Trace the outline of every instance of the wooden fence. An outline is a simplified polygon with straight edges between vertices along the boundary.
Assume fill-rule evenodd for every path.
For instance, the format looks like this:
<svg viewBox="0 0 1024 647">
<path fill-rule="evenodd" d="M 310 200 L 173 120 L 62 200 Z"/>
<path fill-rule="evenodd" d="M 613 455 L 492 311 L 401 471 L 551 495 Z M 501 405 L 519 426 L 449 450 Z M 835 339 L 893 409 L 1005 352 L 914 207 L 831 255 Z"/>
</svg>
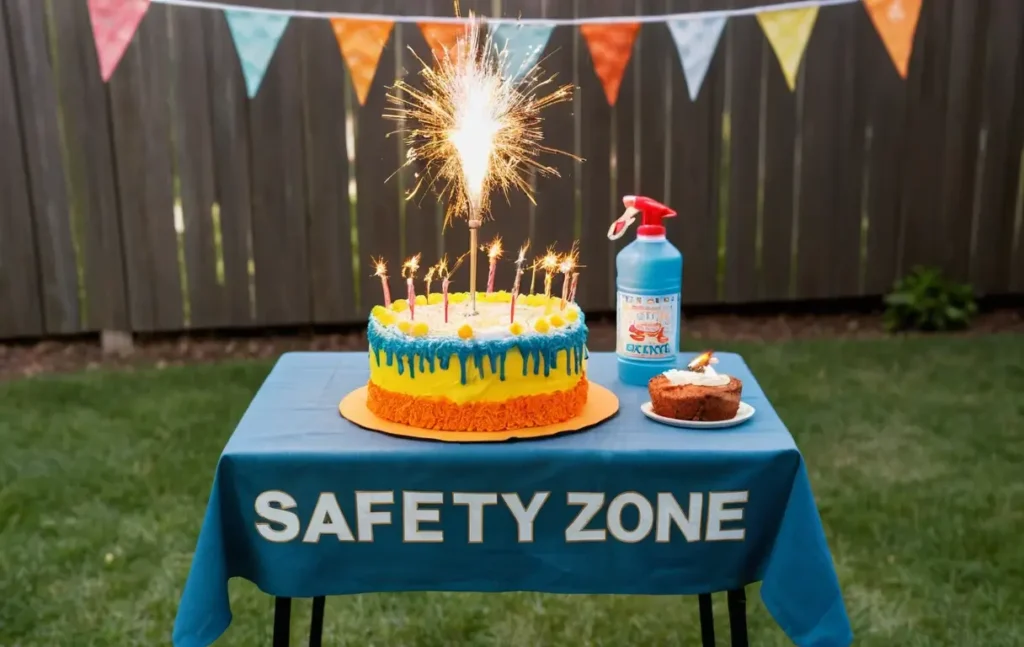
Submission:
<svg viewBox="0 0 1024 647">
<path fill-rule="evenodd" d="M 0 0 L 0 338 L 55 335 L 97 330 L 154 331 L 361 321 L 379 296 L 367 262 L 372 253 L 394 261 L 420 250 L 427 261 L 468 248 L 465 226 L 441 234 L 438 201 L 406 202 L 400 198 L 412 179 L 404 172 L 387 181 L 402 159 L 401 145 L 381 116 L 387 84 L 416 68 L 408 47 L 426 57 L 428 48 L 415 25 L 396 25 L 366 105 L 359 108 L 328 22 L 296 19 L 288 26 L 257 97 L 250 102 L 223 14 L 153 4 L 109 85 L 101 83 L 85 0 Z M 577 28 L 557 27 L 549 44 L 547 69 L 580 86 L 575 103 L 550 108 L 544 125 L 548 143 L 586 158 L 583 164 L 557 159 L 562 179 L 537 179 L 537 207 L 519 197 L 498 206 L 482 237 L 500 233 L 512 247 L 529 237 L 536 247 L 579 239 L 583 250 L 580 300 L 589 310 L 612 310 L 615 246 L 604 237 L 608 224 L 621 213 L 620 195 L 636 192 L 661 198 L 681 211 L 669 234 L 685 255 L 684 303 L 697 304 L 798 300 L 884 294 L 895 278 L 915 264 L 938 265 L 984 294 L 1024 293 L 1024 242 L 1021 224 L 1024 187 L 1024 3 L 1019 0 L 925 0 L 907 81 L 900 80 L 862 5 L 822 8 L 806 52 L 796 92 L 789 92 L 773 53 L 754 17 L 730 20 L 698 100 L 690 102 L 674 46 L 664 24 L 642 28 L 615 107 L 608 106 Z M 486 14 L 541 16 L 644 14 L 753 5 L 717 0 L 486 0 L 462 0 L 462 5 Z M 409 13 L 406 0 L 264 0 L 267 5 L 368 12 Z M 419 0 L 416 12 L 450 15 L 448 0 Z"/>
</svg>

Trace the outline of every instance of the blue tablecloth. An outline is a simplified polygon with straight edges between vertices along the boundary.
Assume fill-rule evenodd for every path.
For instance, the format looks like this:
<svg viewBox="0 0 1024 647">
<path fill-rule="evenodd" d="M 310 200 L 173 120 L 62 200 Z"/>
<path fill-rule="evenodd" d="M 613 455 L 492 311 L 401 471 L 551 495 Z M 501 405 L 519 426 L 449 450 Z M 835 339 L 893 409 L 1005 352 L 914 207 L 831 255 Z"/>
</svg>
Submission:
<svg viewBox="0 0 1024 647">
<path fill-rule="evenodd" d="M 589 431 L 536 441 L 495 444 L 446 444 L 402 439 L 360 429 L 340 417 L 336 407 L 344 395 L 367 382 L 366 354 L 298 353 L 283 355 L 259 391 L 220 457 L 198 543 L 175 623 L 173 641 L 179 647 L 207 646 L 223 633 L 231 621 L 227 584 L 230 577 L 243 577 L 275 596 L 298 597 L 415 590 L 494 592 L 520 590 L 565 593 L 692 594 L 733 589 L 762 579 L 761 597 L 780 626 L 800 646 L 845 646 L 852 642 L 851 629 L 802 458 L 791 437 L 741 357 L 721 353 L 719 370 L 744 380 L 743 399 L 757 409 L 755 417 L 739 427 L 714 431 L 683 430 L 654 423 L 639 412 L 648 391 L 618 383 L 613 354 L 591 354 L 588 376 L 618 394 L 621 408 L 617 416 Z"/>
</svg>

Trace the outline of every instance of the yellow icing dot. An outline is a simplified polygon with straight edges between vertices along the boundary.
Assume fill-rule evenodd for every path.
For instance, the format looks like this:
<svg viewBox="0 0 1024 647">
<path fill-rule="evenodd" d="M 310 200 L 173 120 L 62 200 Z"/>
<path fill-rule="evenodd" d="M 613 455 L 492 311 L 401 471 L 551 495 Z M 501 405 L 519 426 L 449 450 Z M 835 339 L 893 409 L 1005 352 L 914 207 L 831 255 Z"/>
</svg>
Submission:
<svg viewBox="0 0 1024 647">
<path fill-rule="evenodd" d="M 412 329 L 412 324 L 408 321 L 404 320 L 399 322 L 397 326 L 402 333 L 409 334 Z"/>
<path fill-rule="evenodd" d="M 391 305 L 391 309 L 396 312 L 402 312 L 408 309 L 408 302 L 404 299 L 398 299 L 393 301 Z"/>
<path fill-rule="evenodd" d="M 422 322 L 417 322 L 412 325 L 411 334 L 414 336 L 419 337 L 426 336 L 429 331 L 429 327 L 426 323 Z"/>
<path fill-rule="evenodd" d="M 377 319 L 381 324 L 385 325 L 389 325 L 393 324 L 396 320 L 396 314 L 385 309 L 381 313 L 377 315 Z"/>
<path fill-rule="evenodd" d="M 427 303 L 427 299 L 425 295 L 417 295 L 415 298 L 415 304 L 418 305 L 426 305 Z"/>
<path fill-rule="evenodd" d="M 527 305 L 532 306 L 536 306 L 542 303 L 544 298 L 543 295 L 533 294 L 527 296 L 526 301 Z"/>
<path fill-rule="evenodd" d="M 511 303 L 511 294 L 505 290 L 501 290 L 492 294 L 491 299 L 492 301 L 502 303 Z"/>
<path fill-rule="evenodd" d="M 509 327 L 509 332 L 513 335 L 519 335 L 524 332 L 524 328 L 522 324 L 518 322 L 514 322 Z"/>
<path fill-rule="evenodd" d="M 428 304 L 440 304 L 443 300 L 443 294 L 434 292 L 430 294 L 428 298 Z"/>
<path fill-rule="evenodd" d="M 469 339 L 473 337 L 473 331 L 472 327 L 468 324 L 463 324 L 458 330 L 458 334 L 460 338 L 465 339 Z"/>
<path fill-rule="evenodd" d="M 537 332 L 541 333 L 545 333 L 549 331 L 550 327 L 548 321 L 543 318 L 539 318 L 534 324 L 534 328 Z"/>
<path fill-rule="evenodd" d="M 371 311 L 371 315 L 379 319 L 381 315 L 387 312 L 387 308 L 381 305 L 375 305 Z"/>
<path fill-rule="evenodd" d="M 575 310 L 570 309 L 567 313 L 566 317 L 568 321 L 573 322 L 577 321 L 579 317 L 579 313 Z"/>
<path fill-rule="evenodd" d="M 464 292 L 457 292 L 449 295 L 449 299 L 450 303 L 460 303 L 465 302 L 468 298 L 468 293 Z"/>
<path fill-rule="evenodd" d="M 559 314 L 555 314 L 550 317 L 550 324 L 556 328 L 561 327 L 565 325 L 565 321 Z"/>
</svg>

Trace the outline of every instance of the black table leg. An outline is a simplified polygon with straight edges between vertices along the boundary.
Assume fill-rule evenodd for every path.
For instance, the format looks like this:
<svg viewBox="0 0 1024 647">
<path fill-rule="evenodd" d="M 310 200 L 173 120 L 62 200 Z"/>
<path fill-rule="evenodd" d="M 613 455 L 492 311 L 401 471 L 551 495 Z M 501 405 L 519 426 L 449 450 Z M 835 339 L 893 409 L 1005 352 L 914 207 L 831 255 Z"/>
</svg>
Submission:
<svg viewBox="0 0 1024 647">
<path fill-rule="evenodd" d="M 715 638 L 714 621 L 711 594 L 699 594 L 699 612 L 701 631 L 701 641 L 702 647 L 715 647 Z"/>
<path fill-rule="evenodd" d="M 275 597 L 275 606 L 273 636 L 273 647 L 288 647 L 290 638 L 290 628 L 291 598 L 285 597 Z"/>
<path fill-rule="evenodd" d="M 746 607 L 745 588 L 730 590 L 727 595 L 728 601 L 731 641 L 732 647 L 748 647 Z"/>
<path fill-rule="evenodd" d="M 313 603 L 309 643 L 309 647 L 321 647 L 324 619 L 325 597 L 321 596 L 313 598 Z"/>
</svg>

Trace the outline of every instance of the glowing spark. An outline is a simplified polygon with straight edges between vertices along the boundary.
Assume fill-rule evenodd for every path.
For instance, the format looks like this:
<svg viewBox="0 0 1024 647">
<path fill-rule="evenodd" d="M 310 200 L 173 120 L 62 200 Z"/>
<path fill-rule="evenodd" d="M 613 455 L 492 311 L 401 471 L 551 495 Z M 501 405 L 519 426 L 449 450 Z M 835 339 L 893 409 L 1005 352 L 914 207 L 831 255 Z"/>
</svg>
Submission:
<svg viewBox="0 0 1024 647">
<path fill-rule="evenodd" d="M 417 254 L 405 262 L 402 267 L 402 277 L 404 278 L 413 279 L 419 268 L 419 264 L 421 255 Z"/>
<path fill-rule="evenodd" d="M 470 13 L 467 32 L 433 67 L 419 58 L 422 90 L 400 79 L 390 90 L 385 117 L 399 122 L 408 148 L 404 166 L 420 163 L 426 172 L 417 175 L 417 184 L 408 192 L 407 199 L 414 197 L 423 187 L 440 185 L 439 193 L 448 201 L 444 226 L 460 216 L 478 222 L 488 214 L 492 189 L 500 190 L 506 197 L 513 188 L 522 191 L 533 203 L 534 195 L 529 179 L 531 169 L 540 175 L 559 175 L 555 169 L 539 163 L 536 158 L 542 153 L 564 153 L 542 144 L 540 112 L 548 106 L 572 100 L 572 85 L 555 86 L 555 77 L 545 77 L 536 65 L 519 81 L 501 74 L 506 51 L 499 52 L 481 20 Z"/>
<path fill-rule="evenodd" d="M 554 271 L 558 268 L 559 262 L 559 257 L 550 247 L 544 257 L 540 260 L 542 269 L 549 273 Z"/>
<path fill-rule="evenodd" d="M 486 249 L 489 260 L 493 261 L 501 257 L 503 250 L 500 237 L 496 237 L 487 247 Z"/>
<path fill-rule="evenodd" d="M 516 262 L 517 265 L 522 265 L 525 261 L 526 254 L 528 250 L 530 245 L 529 241 L 526 241 L 522 247 L 519 250 Z"/>
<path fill-rule="evenodd" d="M 386 277 L 387 270 L 386 263 L 382 257 L 373 261 L 375 266 L 375 270 L 374 277 Z"/>
</svg>

